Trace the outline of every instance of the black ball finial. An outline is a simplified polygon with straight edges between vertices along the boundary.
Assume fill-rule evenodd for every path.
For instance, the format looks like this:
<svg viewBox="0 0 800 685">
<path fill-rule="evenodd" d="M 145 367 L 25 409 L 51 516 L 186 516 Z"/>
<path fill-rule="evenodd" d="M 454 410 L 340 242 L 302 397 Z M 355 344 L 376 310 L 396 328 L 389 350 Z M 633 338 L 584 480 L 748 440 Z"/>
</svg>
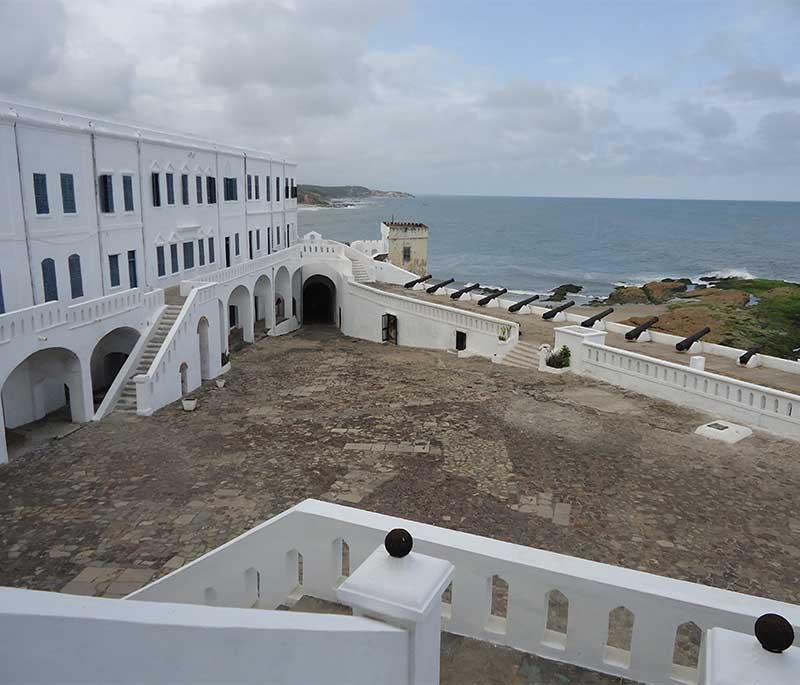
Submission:
<svg viewBox="0 0 800 685">
<path fill-rule="evenodd" d="M 411 552 L 413 545 L 413 539 L 410 533 L 406 529 L 397 528 L 392 530 L 386 535 L 384 543 L 386 549 L 390 556 L 398 558 L 404 557 Z"/>
<path fill-rule="evenodd" d="M 769 652 L 777 653 L 781 653 L 793 645 L 795 636 L 793 627 L 785 618 L 777 614 L 768 613 L 763 615 L 756 620 L 754 627 L 755 635 L 762 647 Z"/>
</svg>

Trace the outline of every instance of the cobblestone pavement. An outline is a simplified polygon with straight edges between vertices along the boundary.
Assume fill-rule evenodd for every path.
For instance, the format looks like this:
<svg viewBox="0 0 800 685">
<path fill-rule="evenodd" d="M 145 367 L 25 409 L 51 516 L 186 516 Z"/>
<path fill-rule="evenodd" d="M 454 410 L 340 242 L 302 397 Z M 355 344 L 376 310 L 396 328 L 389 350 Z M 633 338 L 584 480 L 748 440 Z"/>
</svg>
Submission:
<svg viewBox="0 0 800 685">
<path fill-rule="evenodd" d="M 800 602 L 800 510 L 800 450 L 796 444 L 757 434 L 733 447 L 692 435 L 706 416 L 569 375 L 554 377 L 437 352 L 378 345 L 343 337 L 333 328 L 306 328 L 290 336 L 263 339 L 235 354 L 223 390 L 210 383 L 197 392 L 198 411 L 185 414 L 176 403 L 147 419 L 119 414 L 34 450 L 0 470 L 0 585 L 119 597 L 176 568 L 309 496 L 568 554 L 782 600 Z"/>
</svg>

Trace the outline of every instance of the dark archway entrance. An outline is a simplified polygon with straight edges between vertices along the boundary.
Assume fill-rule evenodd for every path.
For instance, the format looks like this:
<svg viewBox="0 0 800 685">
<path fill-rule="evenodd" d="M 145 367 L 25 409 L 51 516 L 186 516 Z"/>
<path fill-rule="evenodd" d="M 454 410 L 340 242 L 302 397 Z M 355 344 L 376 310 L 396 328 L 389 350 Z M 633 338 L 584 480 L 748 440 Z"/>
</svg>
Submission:
<svg viewBox="0 0 800 685">
<path fill-rule="evenodd" d="M 306 280 L 303 287 L 303 307 L 302 312 L 304 324 L 314 323 L 321 324 L 335 324 L 335 313 L 336 291 L 335 285 L 328 276 L 314 275 Z"/>
</svg>

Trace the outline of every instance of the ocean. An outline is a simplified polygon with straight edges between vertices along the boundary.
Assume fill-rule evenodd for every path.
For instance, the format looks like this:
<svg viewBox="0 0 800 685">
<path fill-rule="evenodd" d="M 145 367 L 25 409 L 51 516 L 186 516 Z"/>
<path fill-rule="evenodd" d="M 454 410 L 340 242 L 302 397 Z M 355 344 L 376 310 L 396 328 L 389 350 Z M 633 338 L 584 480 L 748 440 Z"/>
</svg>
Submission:
<svg viewBox="0 0 800 685">
<path fill-rule="evenodd" d="M 776 202 L 447 196 L 420 196 L 413 198 L 375 198 L 350 208 L 300 208 L 298 221 L 301 235 L 311 229 L 339 242 L 378 238 L 380 220 L 390 219 L 425 222 L 430 228 L 429 271 L 437 278 L 455 278 L 458 283 L 475 282 L 522 293 L 546 293 L 561 284 L 572 283 L 585 287 L 581 297 L 605 297 L 618 284 L 640 285 L 655 279 L 688 277 L 696 280 L 707 275 L 755 277 L 800 281 L 800 203 Z"/>
</svg>

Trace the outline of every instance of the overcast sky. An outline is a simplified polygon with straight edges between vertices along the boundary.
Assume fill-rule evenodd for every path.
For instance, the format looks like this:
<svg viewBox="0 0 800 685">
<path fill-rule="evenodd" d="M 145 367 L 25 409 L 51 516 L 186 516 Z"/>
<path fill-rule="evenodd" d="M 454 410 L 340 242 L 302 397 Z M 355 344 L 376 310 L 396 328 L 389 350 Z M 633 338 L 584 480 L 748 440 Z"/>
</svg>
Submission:
<svg viewBox="0 0 800 685">
<path fill-rule="evenodd" d="M 356 184 L 426 193 L 800 200 L 800 0 L 695 2 L 633 0 L 629 2 L 393 0 L 0 0 L 0 93 L 9 97 L 200 134 L 265 150 L 301 163 L 300 181 L 330 184 Z"/>
</svg>

